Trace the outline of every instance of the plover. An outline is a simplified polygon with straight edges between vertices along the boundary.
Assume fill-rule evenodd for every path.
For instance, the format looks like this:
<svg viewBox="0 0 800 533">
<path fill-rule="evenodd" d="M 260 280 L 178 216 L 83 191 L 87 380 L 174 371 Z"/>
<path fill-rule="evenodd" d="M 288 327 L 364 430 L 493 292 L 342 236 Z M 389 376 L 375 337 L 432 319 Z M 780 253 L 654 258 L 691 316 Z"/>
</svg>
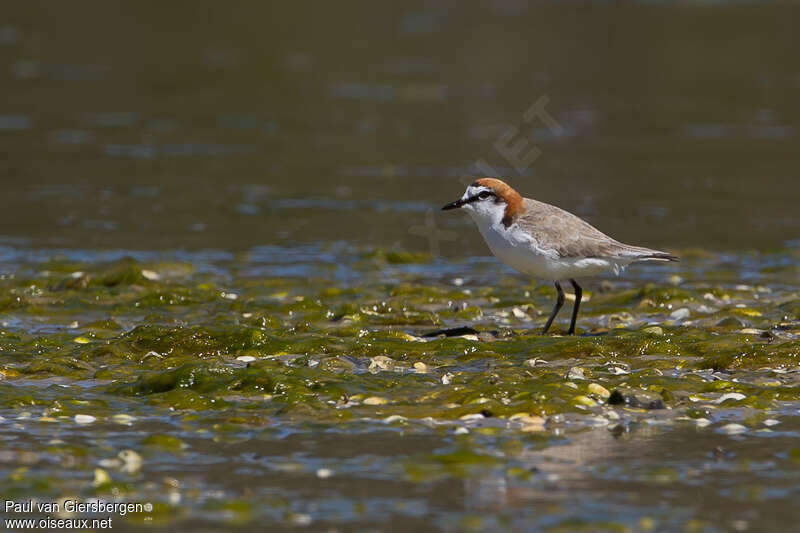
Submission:
<svg viewBox="0 0 800 533">
<path fill-rule="evenodd" d="M 469 185 L 461 199 L 444 206 L 443 210 L 463 208 L 470 214 L 493 254 L 509 266 L 522 273 L 538 278 L 553 280 L 557 293 L 556 303 L 541 333 L 547 332 L 564 303 L 564 294 L 560 281 L 569 280 L 576 293 L 568 334 L 574 334 L 583 289 L 574 279 L 606 272 L 620 273 L 630 263 L 640 261 L 677 261 L 678 257 L 669 253 L 621 243 L 604 234 L 580 218 L 558 207 L 528 198 L 523 198 L 518 192 L 501 180 L 493 178 L 481 178 Z"/>
</svg>

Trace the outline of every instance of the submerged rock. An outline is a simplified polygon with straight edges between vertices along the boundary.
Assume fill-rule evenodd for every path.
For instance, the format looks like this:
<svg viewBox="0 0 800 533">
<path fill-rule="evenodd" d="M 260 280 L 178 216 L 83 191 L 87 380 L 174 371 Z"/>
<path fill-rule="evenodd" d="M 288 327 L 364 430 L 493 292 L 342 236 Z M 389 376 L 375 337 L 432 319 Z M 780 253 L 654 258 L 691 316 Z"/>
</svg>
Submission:
<svg viewBox="0 0 800 533">
<path fill-rule="evenodd" d="M 607 401 L 608 405 L 623 405 L 629 407 L 640 408 L 649 410 L 664 409 L 665 407 L 662 397 L 649 392 L 630 389 L 622 389 L 618 388 L 613 390 L 610 394 Z"/>
</svg>

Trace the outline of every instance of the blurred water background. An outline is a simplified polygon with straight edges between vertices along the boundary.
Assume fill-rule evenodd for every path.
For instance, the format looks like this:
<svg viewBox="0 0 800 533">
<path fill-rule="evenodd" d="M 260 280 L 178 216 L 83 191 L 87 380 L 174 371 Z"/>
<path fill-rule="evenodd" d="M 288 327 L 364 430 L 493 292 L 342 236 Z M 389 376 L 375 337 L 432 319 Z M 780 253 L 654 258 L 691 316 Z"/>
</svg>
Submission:
<svg viewBox="0 0 800 533">
<path fill-rule="evenodd" d="M 483 174 L 474 166 L 481 158 L 527 195 L 560 205 L 585 217 L 620 239 L 654 246 L 735 249 L 781 247 L 798 240 L 797 175 L 798 86 L 797 34 L 791 25 L 798 8 L 785 2 L 532 2 L 501 0 L 495 2 L 329 3 L 177 3 L 27 2 L 8 5 L 0 29 L 0 140 L 3 192 L 0 198 L 0 232 L 8 242 L 37 247 L 168 249 L 242 249 L 257 245 L 340 241 L 427 250 L 427 240 L 407 231 L 426 212 L 461 194 L 465 175 Z M 445 243 L 445 254 L 486 253 L 465 218 L 449 217 L 435 223 L 460 231 L 457 241 Z M 495 147 L 521 142 L 523 156 L 540 155 L 520 173 Z M 562 127 L 555 132 L 538 118 L 526 121 L 522 114 L 544 96 L 547 111 Z"/>
</svg>

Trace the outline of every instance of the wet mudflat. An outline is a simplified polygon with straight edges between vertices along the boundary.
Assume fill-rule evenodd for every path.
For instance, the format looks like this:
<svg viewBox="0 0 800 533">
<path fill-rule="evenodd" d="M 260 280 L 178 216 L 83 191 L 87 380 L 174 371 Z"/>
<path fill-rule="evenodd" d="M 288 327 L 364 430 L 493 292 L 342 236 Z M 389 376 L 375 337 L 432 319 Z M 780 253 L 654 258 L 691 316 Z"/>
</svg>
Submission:
<svg viewBox="0 0 800 533">
<path fill-rule="evenodd" d="M 608 279 L 590 286 L 577 337 L 537 335 L 553 301 L 550 287 L 525 284 L 487 259 L 447 261 L 426 255 L 339 246 L 174 255 L 169 253 L 109 254 L 53 251 L 46 262 L 37 254 L 6 248 L 0 285 L 3 316 L 0 344 L 3 499 L 35 496 L 39 500 L 92 499 L 151 502 L 153 512 L 122 516 L 115 527 L 136 529 L 143 523 L 175 527 L 237 528 L 257 524 L 325 530 L 390 529 L 599 531 L 786 529 L 795 521 L 790 505 L 800 490 L 800 402 L 797 395 L 800 313 L 795 250 L 740 256 L 688 253 L 678 267 L 632 268 L 624 280 Z M 424 337 L 427 332 L 468 325 L 479 333 L 454 337 Z M 309 266 L 308 254 L 327 259 Z"/>
<path fill-rule="evenodd" d="M 3 500 L 147 502 L 152 509 L 113 517 L 116 530 L 213 531 L 244 529 L 331 531 L 787 531 L 795 527 L 800 479 L 800 233 L 798 142 L 797 6 L 784 2 L 435 2 L 420 3 L 219 2 L 96 4 L 18 2 L 4 7 L 0 33 L 0 491 Z M 548 337 L 537 335 L 554 302 L 553 286 L 515 275 L 492 258 L 467 217 L 438 211 L 488 166 L 525 195 L 564 207 L 622 241 L 676 252 L 680 264 L 632 266 L 623 276 L 587 280 L 577 337 L 564 337 L 570 301 Z M 525 118 L 541 102 L 553 121 Z M 50 512 L 52 518 L 110 517 Z M 456 327 L 461 336 L 429 335 Z"/>
</svg>

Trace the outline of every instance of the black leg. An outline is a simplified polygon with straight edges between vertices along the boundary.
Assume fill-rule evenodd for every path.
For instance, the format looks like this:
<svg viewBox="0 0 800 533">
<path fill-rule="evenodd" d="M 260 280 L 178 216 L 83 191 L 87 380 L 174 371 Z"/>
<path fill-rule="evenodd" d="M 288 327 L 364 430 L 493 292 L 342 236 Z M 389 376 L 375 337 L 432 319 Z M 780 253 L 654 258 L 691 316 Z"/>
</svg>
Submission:
<svg viewBox="0 0 800 533">
<path fill-rule="evenodd" d="M 542 332 L 543 335 L 547 333 L 551 325 L 564 303 L 564 293 L 560 284 L 557 280 L 554 284 L 557 291 L 557 298 L 555 306 L 551 314 L 548 319 L 544 328 Z"/>
<path fill-rule="evenodd" d="M 569 279 L 573 287 L 575 296 L 575 301 L 572 313 L 570 327 L 568 331 L 568 335 L 574 335 L 577 317 L 582 296 L 582 289 L 574 279 Z"/>
</svg>

